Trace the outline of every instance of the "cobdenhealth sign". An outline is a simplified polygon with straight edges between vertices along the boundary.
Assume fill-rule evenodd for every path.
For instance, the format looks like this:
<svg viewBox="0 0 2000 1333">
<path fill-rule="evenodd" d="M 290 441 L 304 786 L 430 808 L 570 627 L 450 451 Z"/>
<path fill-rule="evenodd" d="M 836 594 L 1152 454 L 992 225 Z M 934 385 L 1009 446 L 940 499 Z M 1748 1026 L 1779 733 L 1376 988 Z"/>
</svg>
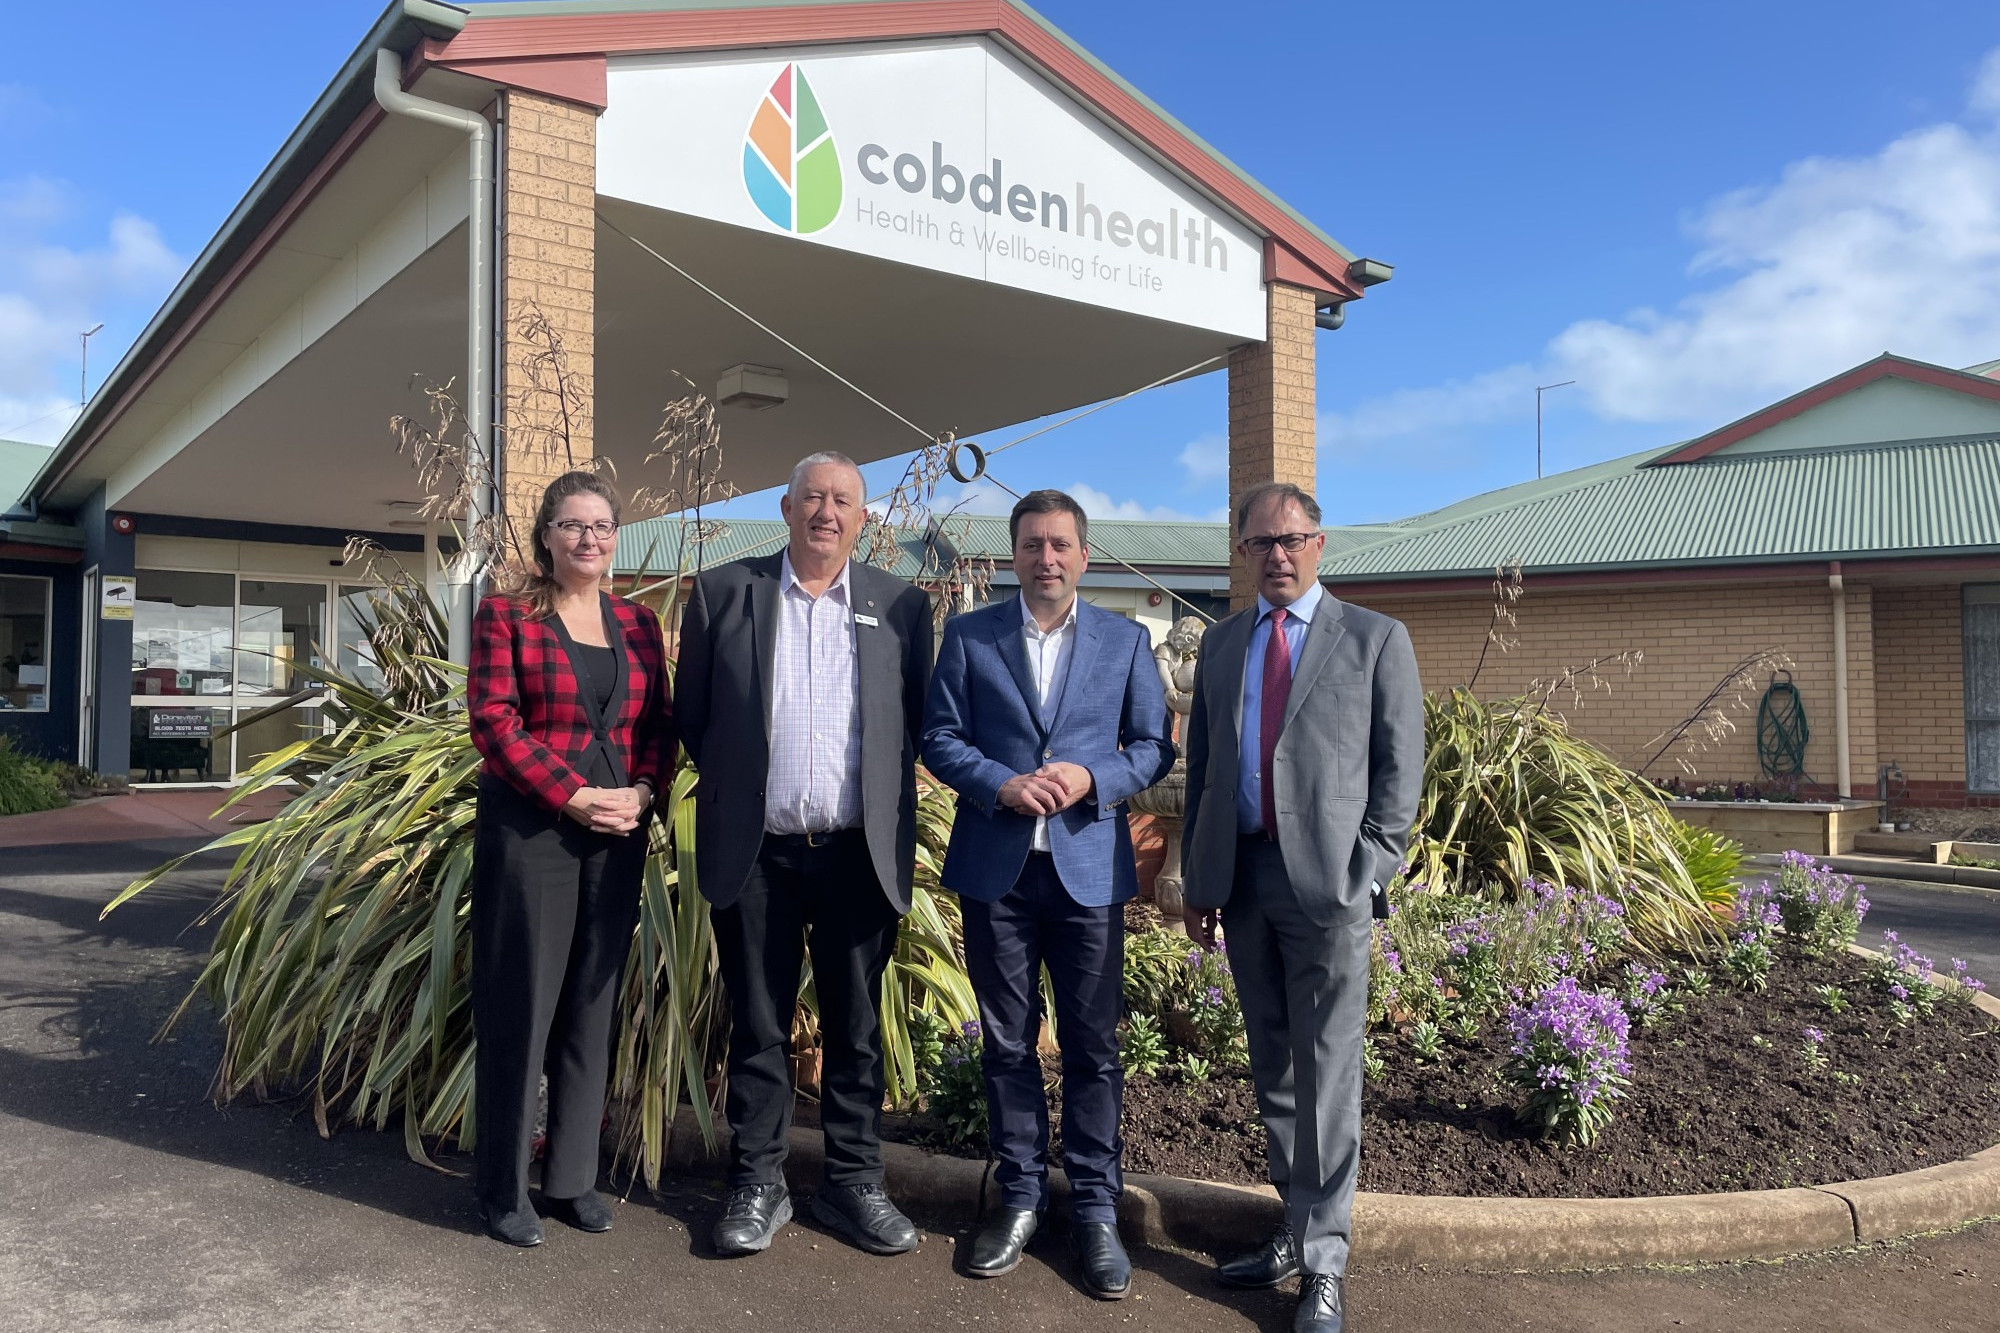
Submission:
<svg viewBox="0 0 2000 1333">
<path fill-rule="evenodd" d="M 1015 59 L 982 39 L 946 42 L 760 52 L 752 57 L 615 58 L 609 70 L 609 105 L 599 124 L 597 189 L 600 194 L 907 264 L 1249 338 L 1265 336 L 1261 244 L 1240 223 Z"/>
</svg>

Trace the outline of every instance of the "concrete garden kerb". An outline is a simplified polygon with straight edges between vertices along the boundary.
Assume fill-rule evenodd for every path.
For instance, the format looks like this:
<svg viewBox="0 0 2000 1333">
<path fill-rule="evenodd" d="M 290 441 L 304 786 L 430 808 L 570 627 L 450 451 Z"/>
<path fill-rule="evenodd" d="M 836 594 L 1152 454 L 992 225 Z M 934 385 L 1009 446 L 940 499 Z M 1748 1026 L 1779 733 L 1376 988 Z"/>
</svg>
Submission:
<svg viewBox="0 0 2000 1333">
<path fill-rule="evenodd" d="M 1884 1177 L 1785 1189 L 1639 1198 L 1494 1198 L 1357 1193 L 1354 1211 L 1354 1256 L 1358 1263 L 1486 1270 L 1565 1270 L 1777 1258 L 1926 1233 L 2000 1215 L 2000 1144 L 1958 1161 Z M 1275 1189 L 1132 1173 L 1119 1211 L 1126 1239 L 1151 1246 L 1211 1253 L 1253 1248 L 1283 1219 Z M 918 1216 L 953 1222 L 972 1222 L 993 1200 L 985 1163 L 892 1143 L 883 1145 L 887 1189 Z M 794 1189 L 811 1190 L 820 1180 L 823 1141 L 817 1129 L 793 1129 L 787 1168 Z M 679 1169 L 706 1170 L 720 1163 L 705 1152 L 690 1112 L 677 1118 L 670 1161 Z M 1051 1212 L 1060 1216 L 1066 1205 L 1066 1183 L 1054 1172 Z M 2000 1022 L 2000 1000 L 1982 993 L 1972 1002 Z M 1850 946 L 1857 955 L 1874 958 L 1873 951 Z"/>
</svg>

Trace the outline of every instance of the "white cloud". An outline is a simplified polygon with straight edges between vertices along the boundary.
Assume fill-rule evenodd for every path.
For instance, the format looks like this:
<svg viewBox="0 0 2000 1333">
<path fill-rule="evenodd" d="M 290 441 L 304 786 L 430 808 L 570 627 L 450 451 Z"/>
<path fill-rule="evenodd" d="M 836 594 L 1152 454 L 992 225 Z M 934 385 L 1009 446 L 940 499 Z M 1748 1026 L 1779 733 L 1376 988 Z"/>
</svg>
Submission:
<svg viewBox="0 0 2000 1333">
<path fill-rule="evenodd" d="M 93 388 L 115 361 L 121 343 L 130 338 L 185 267 L 151 222 L 126 212 L 113 216 L 100 237 L 76 244 L 69 237 L 84 231 L 74 193 L 60 182 L 28 177 L 0 183 L 0 435 L 41 440 L 54 439 L 68 423 L 66 407 L 74 402 L 82 331 L 102 321 L 107 329 L 92 340 Z"/>
<path fill-rule="evenodd" d="M 2000 118 L 2000 49 L 1996 49 L 1985 56 L 1975 77 L 1968 99 L 1968 106 L 1973 113 Z"/>
<path fill-rule="evenodd" d="M 1913 130 L 1866 158 L 1809 158 L 1786 167 L 1773 182 L 1732 192 L 1708 203 L 1687 224 L 1697 248 L 1687 267 L 1692 282 L 1706 284 L 1664 307 L 1579 320 L 1555 336 L 1536 365 L 1515 365 L 1440 384 L 1392 393 L 1321 419 L 1322 447 L 1339 454 L 1391 439 L 1430 441 L 1448 450 L 1452 434 L 1517 415 L 1531 420 L 1533 385 L 1575 379 L 1582 402 L 1602 420 L 1712 427 L 1888 350 L 1951 366 L 2000 357 L 2000 49 L 1986 56 L 1968 96 L 1966 120 Z"/>
<path fill-rule="evenodd" d="M 1322 414 L 1318 423 L 1320 449 L 1338 456 L 1361 456 L 1381 442 L 1412 437 L 1439 437 L 1466 426 L 1482 424 L 1522 410 L 1524 401 L 1531 405 L 1536 378 L 1532 366 L 1516 365 L 1424 388 L 1399 390 L 1364 402 L 1351 412 Z"/>
<path fill-rule="evenodd" d="M 1187 489 L 1203 488 L 1227 479 L 1228 465 L 1228 448 L 1226 434 L 1206 434 L 1191 441 L 1182 449 L 1178 460 L 1187 475 Z"/>
</svg>

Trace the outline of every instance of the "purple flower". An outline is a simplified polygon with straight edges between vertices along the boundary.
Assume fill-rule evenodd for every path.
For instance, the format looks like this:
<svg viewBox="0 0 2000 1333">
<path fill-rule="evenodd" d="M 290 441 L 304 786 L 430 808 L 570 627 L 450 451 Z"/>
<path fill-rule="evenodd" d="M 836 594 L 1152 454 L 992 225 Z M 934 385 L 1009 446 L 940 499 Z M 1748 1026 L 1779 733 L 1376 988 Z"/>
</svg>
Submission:
<svg viewBox="0 0 2000 1333">
<path fill-rule="evenodd" d="M 1804 1039 L 1815 1046 L 1822 1045 L 1826 1040 L 1826 1034 L 1816 1027 L 1808 1027 L 1803 1030 Z"/>
<path fill-rule="evenodd" d="M 968 1040 L 979 1040 L 982 1033 L 981 1023 L 977 1020 L 968 1020 L 960 1025 L 960 1030 L 963 1037 Z"/>
</svg>

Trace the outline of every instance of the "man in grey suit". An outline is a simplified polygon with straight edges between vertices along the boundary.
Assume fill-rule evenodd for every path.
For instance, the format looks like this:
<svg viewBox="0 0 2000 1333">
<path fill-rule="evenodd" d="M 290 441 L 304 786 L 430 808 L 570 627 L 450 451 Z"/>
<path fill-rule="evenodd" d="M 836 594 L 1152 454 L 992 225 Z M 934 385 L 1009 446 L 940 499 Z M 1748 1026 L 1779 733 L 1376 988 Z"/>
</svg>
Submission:
<svg viewBox="0 0 2000 1333">
<path fill-rule="evenodd" d="M 1298 486 L 1269 482 L 1244 494 L 1234 515 L 1238 544 L 1258 585 L 1258 602 L 1209 628 L 1202 642 L 1186 739 L 1185 917 L 1191 936 L 1212 946 L 1219 915 L 1244 1016 L 1253 1076 L 1269 1141 L 1269 1173 L 1284 1202 L 1286 1221 L 1263 1249 L 1223 1262 L 1217 1275 L 1227 1285 L 1265 1288 L 1302 1275 L 1295 1333 L 1342 1333 L 1352 1200 L 1360 1152 L 1361 1071 L 1372 917 L 1387 913 L 1382 889 L 1397 873 L 1419 803 L 1424 763 L 1422 691 L 1409 634 L 1400 622 L 1325 594 L 1316 577 L 1324 542 L 1317 502 Z"/>
<path fill-rule="evenodd" d="M 700 775 L 696 791 L 696 882 L 709 902 L 732 1021 L 726 1114 L 733 1135 L 728 1197 L 712 1238 L 722 1254 L 762 1251 L 793 1213 L 783 1171 L 793 1100 L 790 1037 L 804 953 L 809 946 L 819 1009 L 825 1180 L 812 1202 L 813 1215 L 865 1251 L 892 1255 L 915 1247 L 917 1231 L 885 1194 L 878 1127 L 885 1082 L 877 997 L 902 916 L 911 905 L 916 829 L 915 765 L 933 648 L 929 598 L 910 584 L 850 558 L 866 516 L 861 474 L 846 456 L 821 452 L 798 463 L 780 506 L 791 533 L 784 553 L 729 563 L 695 577 L 682 622 L 674 703 L 682 740 Z"/>
</svg>

